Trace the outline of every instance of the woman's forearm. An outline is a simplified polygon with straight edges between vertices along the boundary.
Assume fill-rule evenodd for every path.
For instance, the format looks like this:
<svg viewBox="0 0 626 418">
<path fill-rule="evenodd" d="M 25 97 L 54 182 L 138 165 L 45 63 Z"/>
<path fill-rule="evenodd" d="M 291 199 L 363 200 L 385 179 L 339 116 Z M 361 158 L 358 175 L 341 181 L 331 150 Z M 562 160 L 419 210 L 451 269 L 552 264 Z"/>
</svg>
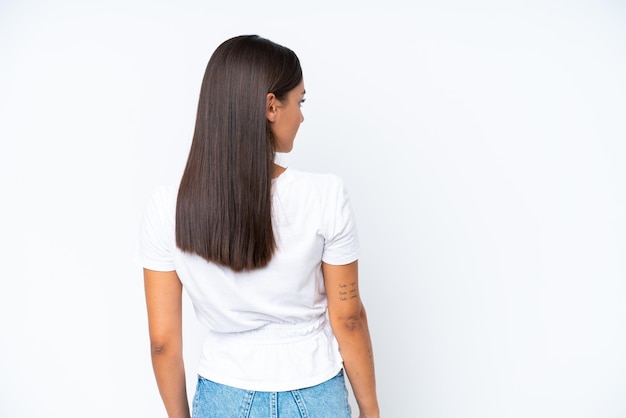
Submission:
<svg viewBox="0 0 626 418">
<path fill-rule="evenodd" d="M 172 352 L 161 347 L 152 348 L 152 364 L 160 394 L 168 414 L 168 418 L 189 418 L 190 416 L 186 387 L 186 383 L 182 353 L 177 350 Z"/>
<path fill-rule="evenodd" d="M 360 410 L 360 418 L 379 418 L 379 409 L 376 392 L 373 352 L 365 311 L 363 309 L 359 318 L 341 324 L 336 324 L 333 328 L 339 344 L 340 351 L 344 361 L 344 367 Z"/>
</svg>

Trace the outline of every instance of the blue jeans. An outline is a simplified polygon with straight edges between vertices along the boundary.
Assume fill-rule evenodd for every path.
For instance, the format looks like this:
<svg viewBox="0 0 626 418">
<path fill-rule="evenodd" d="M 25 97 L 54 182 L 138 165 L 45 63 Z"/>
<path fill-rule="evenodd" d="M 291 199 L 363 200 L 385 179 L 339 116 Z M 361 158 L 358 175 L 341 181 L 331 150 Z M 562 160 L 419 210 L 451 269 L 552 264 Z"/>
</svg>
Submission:
<svg viewBox="0 0 626 418">
<path fill-rule="evenodd" d="M 337 376 L 321 384 L 307 388 L 282 392 L 266 392 L 245 390 L 219 384 L 199 376 L 195 395 L 193 401 L 192 418 L 199 418 L 351 418 L 351 412 L 342 370 Z"/>
</svg>

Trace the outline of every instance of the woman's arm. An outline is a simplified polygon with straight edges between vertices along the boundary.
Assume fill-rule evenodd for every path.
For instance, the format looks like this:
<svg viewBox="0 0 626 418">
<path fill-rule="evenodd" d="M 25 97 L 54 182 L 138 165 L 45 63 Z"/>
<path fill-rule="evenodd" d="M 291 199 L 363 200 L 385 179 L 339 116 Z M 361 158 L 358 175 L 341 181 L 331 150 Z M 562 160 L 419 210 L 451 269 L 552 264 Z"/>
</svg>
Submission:
<svg viewBox="0 0 626 418">
<path fill-rule="evenodd" d="M 322 267 L 328 301 L 329 316 L 332 328 L 338 342 L 340 351 L 344 361 L 344 366 L 358 404 L 361 418 L 379 418 L 379 409 L 376 392 L 373 353 L 365 311 L 359 295 L 358 282 L 358 262 L 338 266 L 322 263 Z"/>
<path fill-rule="evenodd" d="M 164 403 L 169 418 L 189 418 L 190 414 L 186 390 L 186 384 L 182 353 L 182 285 L 175 271 L 167 272 L 161 272 L 144 269 L 144 280 L 148 317 L 152 364 L 160 394 Z"/>
</svg>

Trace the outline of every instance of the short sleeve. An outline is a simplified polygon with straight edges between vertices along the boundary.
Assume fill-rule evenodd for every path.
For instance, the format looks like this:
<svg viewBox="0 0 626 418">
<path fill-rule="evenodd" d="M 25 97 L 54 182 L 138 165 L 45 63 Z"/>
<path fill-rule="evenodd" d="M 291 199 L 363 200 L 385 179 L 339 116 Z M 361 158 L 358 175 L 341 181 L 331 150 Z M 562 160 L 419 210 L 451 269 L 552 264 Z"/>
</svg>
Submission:
<svg viewBox="0 0 626 418">
<path fill-rule="evenodd" d="M 146 205 L 140 229 L 136 255 L 136 259 L 141 266 L 148 269 L 158 271 L 171 271 L 175 270 L 174 261 L 175 239 L 175 211 L 177 194 L 175 188 L 171 187 L 160 187 L 155 190 L 151 198 Z"/>
<path fill-rule="evenodd" d="M 331 200 L 328 205 L 327 221 L 327 226 L 322 261 L 329 264 L 338 265 L 348 264 L 358 259 L 359 247 L 359 243 L 355 219 L 347 191 L 341 179 L 337 178 L 337 180 L 334 188 L 335 194 L 330 196 Z"/>
</svg>

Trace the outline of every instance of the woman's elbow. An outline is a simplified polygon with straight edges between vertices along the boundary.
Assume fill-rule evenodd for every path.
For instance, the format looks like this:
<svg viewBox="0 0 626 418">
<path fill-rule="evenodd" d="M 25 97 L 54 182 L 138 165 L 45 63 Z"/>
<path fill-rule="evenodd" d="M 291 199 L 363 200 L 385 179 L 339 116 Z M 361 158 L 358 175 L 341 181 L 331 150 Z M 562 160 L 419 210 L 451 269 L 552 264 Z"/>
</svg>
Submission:
<svg viewBox="0 0 626 418">
<path fill-rule="evenodd" d="M 182 344 L 174 339 L 170 338 L 150 338 L 150 348 L 152 356 L 159 356 L 177 354 L 182 351 Z"/>
<path fill-rule="evenodd" d="M 366 328 L 367 328 L 367 321 L 365 311 L 362 307 L 358 311 L 348 315 L 342 316 L 338 316 L 331 320 L 331 324 L 335 333 L 339 332 L 352 333 L 357 332 Z"/>
</svg>

